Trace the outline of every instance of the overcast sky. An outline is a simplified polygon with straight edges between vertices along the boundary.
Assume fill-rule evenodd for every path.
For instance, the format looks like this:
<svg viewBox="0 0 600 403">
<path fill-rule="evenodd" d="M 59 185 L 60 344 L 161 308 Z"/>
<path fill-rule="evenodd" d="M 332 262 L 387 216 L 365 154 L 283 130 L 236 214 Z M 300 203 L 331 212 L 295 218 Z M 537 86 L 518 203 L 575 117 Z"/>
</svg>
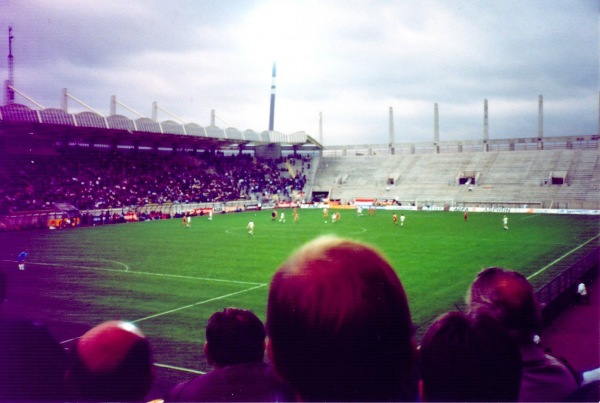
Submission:
<svg viewBox="0 0 600 403">
<path fill-rule="evenodd" d="M 7 80 L 8 26 L 12 24 L 15 87 L 46 107 L 59 107 L 62 88 L 103 114 L 109 115 L 110 96 L 150 118 L 152 102 L 187 122 L 210 125 L 210 110 L 217 111 L 216 126 L 261 131 L 268 129 L 272 62 L 277 61 L 275 130 L 285 133 L 303 131 L 319 139 L 319 113 L 323 114 L 323 141 L 324 145 L 386 143 L 389 139 L 389 108 L 393 107 L 395 142 L 433 141 L 435 103 L 439 103 L 440 141 L 483 138 L 483 101 L 489 100 L 489 138 L 537 137 L 539 94 L 544 96 L 544 136 L 598 134 L 599 94 L 599 0 L 463 0 L 327 0 L 309 1 L 257 0 L 0 0 L 0 80 Z M 69 101 L 69 113 L 84 110 L 75 101 Z M 120 106 L 116 112 L 133 119 L 139 117 Z M 171 116 L 159 112 L 158 120 L 172 120 Z M 34 106 L 17 95 L 17 103 Z"/>
</svg>

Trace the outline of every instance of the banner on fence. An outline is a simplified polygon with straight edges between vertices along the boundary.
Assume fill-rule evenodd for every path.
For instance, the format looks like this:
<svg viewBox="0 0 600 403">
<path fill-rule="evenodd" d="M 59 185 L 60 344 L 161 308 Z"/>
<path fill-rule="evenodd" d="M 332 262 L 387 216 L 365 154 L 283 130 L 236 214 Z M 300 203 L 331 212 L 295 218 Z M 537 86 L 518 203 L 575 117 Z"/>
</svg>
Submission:
<svg viewBox="0 0 600 403">
<path fill-rule="evenodd" d="M 355 198 L 354 200 L 354 204 L 357 206 L 365 207 L 372 206 L 374 203 L 375 198 Z"/>
</svg>

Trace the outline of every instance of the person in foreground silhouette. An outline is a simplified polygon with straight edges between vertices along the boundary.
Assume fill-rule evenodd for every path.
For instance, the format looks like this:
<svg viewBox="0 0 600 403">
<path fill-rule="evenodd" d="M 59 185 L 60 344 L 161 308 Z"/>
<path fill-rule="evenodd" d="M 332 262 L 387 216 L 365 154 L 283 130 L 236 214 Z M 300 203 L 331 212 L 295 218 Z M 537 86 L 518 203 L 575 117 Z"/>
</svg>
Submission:
<svg viewBox="0 0 600 403">
<path fill-rule="evenodd" d="M 429 328 L 422 339 L 419 352 L 421 373 L 420 390 L 421 401 L 463 401 L 467 402 L 506 401 L 513 402 L 518 400 L 521 378 L 521 361 L 519 349 L 516 343 L 493 318 L 484 316 L 471 317 L 459 312 L 450 312 L 439 317 Z"/>
<path fill-rule="evenodd" d="M 209 319 L 206 328 L 206 341 L 204 345 L 204 353 L 209 364 L 215 367 L 213 371 L 177 385 L 166 396 L 165 401 L 198 402 L 271 402 L 294 401 L 294 395 L 289 387 L 278 376 L 271 366 L 267 365 L 264 361 L 266 335 L 263 323 L 252 311 L 235 308 L 227 308 L 222 311 L 215 312 Z"/>
<path fill-rule="evenodd" d="M 70 352 L 70 359 L 65 378 L 67 390 L 71 399 L 77 401 L 100 401 L 109 402 L 142 401 L 150 390 L 153 380 L 153 366 L 151 346 L 149 341 L 137 326 L 131 323 L 117 320 L 102 323 L 91 329 L 78 339 L 75 345 Z"/>
<path fill-rule="evenodd" d="M 547 401 L 560 401 L 578 389 L 578 381 L 566 365 L 556 358 L 544 352 L 535 342 L 542 326 L 541 311 L 536 299 L 533 287 L 523 275 L 515 271 L 494 267 L 485 269 L 479 273 L 468 291 L 466 300 L 469 308 L 469 315 L 474 316 L 486 315 L 495 318 L 516 342 L 520 350 L 523 368 L 519 400 L 528 402 Z"/>
<path fill-rule="evenodd" d="M 299 400 L 306 401 L 414 401 L 417 397 L 417 383 L 412 321 L 406 295 L 397 274 L 382 254 L 372 247 L 356 241 L 327 236 L 313 240 L 296 251 L 277 271 L 271 281 L 267 310 L 268 353 L 277 371 L 293 388 Z"/>
</svg>

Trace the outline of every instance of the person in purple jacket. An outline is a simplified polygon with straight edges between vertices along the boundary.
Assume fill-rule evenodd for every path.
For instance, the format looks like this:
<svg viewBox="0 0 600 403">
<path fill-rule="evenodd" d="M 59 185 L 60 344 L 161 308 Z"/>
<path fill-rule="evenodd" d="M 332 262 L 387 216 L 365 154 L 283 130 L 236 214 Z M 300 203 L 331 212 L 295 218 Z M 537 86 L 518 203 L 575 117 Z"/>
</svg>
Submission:
<svg viewBox="0 0 600 403">
<path fill-rule="evenodd" d="M 271 366 L 264 362 L 266 333 L 263 323 L 252 311 L 235 308 L 227 308 L 222 311 L 215 312 L 209 319 L 206 328 L 206 341 L 204 345 L 204 353 L 208 363 L 214 367 L 213 371 L 177 385 L 165 397 L 165 402 L 275 402 L 294 401 L 295 397 L 290 388 L 279 377 Z"/>
</svg>

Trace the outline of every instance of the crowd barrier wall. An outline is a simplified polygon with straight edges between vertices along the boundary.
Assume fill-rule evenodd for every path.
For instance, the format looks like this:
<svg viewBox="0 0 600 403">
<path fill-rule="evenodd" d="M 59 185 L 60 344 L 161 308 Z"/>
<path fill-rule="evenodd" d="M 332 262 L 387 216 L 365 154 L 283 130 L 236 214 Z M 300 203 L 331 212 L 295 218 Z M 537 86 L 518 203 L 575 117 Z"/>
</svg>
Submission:
<svg viewBox="0 0 600 403">
<path fill-rule="evenodd" d="M 545 325 L 550 323 L 562 310 L 577 300 L 577 287 L 579 283 L 584 282 L 589 286 L 589 282 L 598 277 L 600 260 L 600 247 L 597 247 L 579 260 L 569 268 L 560 272 L 560 273 L 536 290 L 536 296 L 542 307 L 542 311 L 543 321 Z"/>
<path fill-rule="evenodd" d="M 539 288 L 536 292 L 537 300 L 544 306 L 548 306 L 552 301 L 556 300 L 558 296 L 566 292 L 571 296 L 575 296 L 577 286 L 583 277 L 593 268 L 597 268 L 600 256 L 600 247 L 598 247 L 588 253 L 580 259 L 572 266 L 568 269 L 561 272 L 551 280 Z"/>
<path fill-rule="evenodd" d="M 16 214 L 10 214 L 0 217 L 0 230 L 21 230 L 47 228 L 52 227 L 75 226 L 79 225 L 79 219 L 67 220 L 70 217 L 65 212 L 43 211 L 36 211 L 34 212 L 24 212 Z"/>
</svg>

